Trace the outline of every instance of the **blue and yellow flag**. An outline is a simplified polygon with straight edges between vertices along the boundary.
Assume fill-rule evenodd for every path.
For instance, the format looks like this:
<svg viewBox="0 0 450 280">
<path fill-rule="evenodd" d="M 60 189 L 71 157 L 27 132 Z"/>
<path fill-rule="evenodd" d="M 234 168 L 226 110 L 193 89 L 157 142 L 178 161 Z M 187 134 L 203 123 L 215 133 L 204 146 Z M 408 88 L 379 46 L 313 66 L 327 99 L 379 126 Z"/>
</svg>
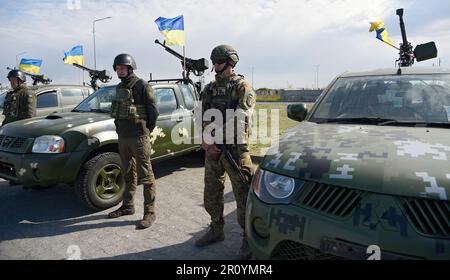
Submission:
<svg viewBox="0 0 450 280">
<path fill-rule="evenodd" d="M 42 63 L 42 60 L 36 59 L 28 59 L 22 58 L 19 65 L 19 70 L 29 73 L 34 74 L 39 74 Z"/>
<path fill-rule="evenodd" d="M 377 35 L 376 38 L 393 47 L 397 49 L 399 48 L 389 39 L 389 35 L 387 31 L 384 26 L 384 23 L 381 21 L 375 21 L 377 22 L 372 22 L 369 31 L 370 32 L 376 31 Z"/>
<path fill-rule="evenodd" d="M 183 15 L 181 15 L 174 18 L 166 18 L 160 17 L 155 20 L 155 22 L 158 26 L 160 32 L 164 35 L 166 43 L 169 45 L 177 45 L 184 46 L 185 44 L 184 22 Z"/>
<path fill-rule="evenodd" d="M 76 63 L 80 65 L 84 65 L 83 46 L 79 45 L 74 47 L 69 51 L 64 53 L 64 57 L 63 60 L 65 64 L 71 64 Z"/>
</svg>

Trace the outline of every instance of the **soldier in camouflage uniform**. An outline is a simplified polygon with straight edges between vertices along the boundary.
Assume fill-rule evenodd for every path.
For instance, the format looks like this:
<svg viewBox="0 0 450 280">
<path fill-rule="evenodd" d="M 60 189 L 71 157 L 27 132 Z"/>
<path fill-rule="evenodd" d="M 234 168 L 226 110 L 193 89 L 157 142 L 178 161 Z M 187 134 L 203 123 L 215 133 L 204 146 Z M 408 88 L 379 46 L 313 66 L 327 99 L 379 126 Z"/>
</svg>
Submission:
<svg viewBox="0 0 450 280">
<path fill-rule="evenodd" d="M 4 108 L 3 113 L 6 116 L 2 124 L 3 125 L 16 121 L 24 119 L 31 118 L 36 116 L 36 97 L 34 92 L 30 91 L 26 84 L 26 76 L 22 71 L 18 70 L 11 70 L 8 74 L 7 78 L 10 80 L 11 86 L 13 90 L 6 93 L 4 104 Z"/>
<path fill-rule="evenodd" d="M 152 87 L 142 79 L 138 78 L 133 72 L 136 68 L 136 64 L 133 58 L 127 54 L 121 54 L 115 57 L 113 67 L 121 81 L 116 88 L 116 95 L 112 102 L 111 116 L 115 119 L 116 129 L 118 136 L 119 151 L 126 184 L 122 206 L 109 214 L 109 218 L 116 218 L 125 215 L 131 215 L 135 213 L 134 202 L 134 197 L 136 190 L 138 184 L 143 184 L 144 204 L 144 217 L 137 225 L 137 229 L 144 229 L 150 227 L 156 219 L 155 212 L 155 179 L 150 160 L 151 147 L 150 138 L 150 134 L 156 125 L 156 121 L 159 114 L 156 104 L 156 101 Z"/>
<path fill-rule="evenodd" d="M 237 206 L 237 216 L 239 225 L 245 230 L 245 214 L 246 202 L 251 178 L 253 174 L 252 162 L 249 151 L 248 142 L 248 137 L 251 115 L 255 105 L 255 93 L 249 84 L 245 81 L 243 76 L 234 73 L 234 69 L 239 59 L 237 52 L 230 45 L 219 45 L 211 52 L 211 59 L 216 73 L 215 80 L 207 85 L 202 94 L 202 100 L 203 112 L 209 109 L 219 109 L 225 121 L 227 109 L 239 110 L 244 117 L 238 118 L 237 122 L 242 122 L 243 130 L 238 131 L 239 125 L 234 125 L 234 143 L 224 141 L 226 145 L 246 179 L 244 185 L 237 173 L 216 144 L 203 142 L 202 146 L 206 150 L 205 157 L 205 176 L 204 201 L 205 209 L 211 217 L 211 224 L 206 234 L 196 241 L 196 246 L 201 247 L 224 240 L 224 221 L 223 217 L 224 205 L 224 190 L 225 174 L 227 173 L 230 179 Z M 240 258 L 246 259 L 251 257 L 246 237 L 244 232 L 242 244 L 239 254 Z M 231 121 L 227 119 L 222 126 L 226 130 L 225 122 Z M 209 123 L 203 123 L 204 128 Z M 237 121 L 232 117 L 231 122 Z M 228 133 L 224 131 L 224 138 Z M 242 139 L 241 143 L 236 139 Z"/>
</svg>

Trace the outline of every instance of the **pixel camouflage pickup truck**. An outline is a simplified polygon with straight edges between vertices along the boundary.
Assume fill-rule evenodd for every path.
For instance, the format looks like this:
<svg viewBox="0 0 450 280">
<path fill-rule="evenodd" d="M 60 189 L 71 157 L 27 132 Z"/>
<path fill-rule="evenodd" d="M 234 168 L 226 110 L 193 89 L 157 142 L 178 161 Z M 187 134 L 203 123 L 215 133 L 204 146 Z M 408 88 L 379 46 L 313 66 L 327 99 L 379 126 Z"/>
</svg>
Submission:
<svg viewBox="0 0 450 280">
<path fill-rule="evenodd" d="M 433 68 L 403 68 L 382 70 L 370 72 L 344 74 L 335 79 L 323 93 L 309 113 L 301 104 L 288 105 L 288 117 L 303 122 L 286 133 L 280 141 L 278 149 L 275 145 L 264 159 L 254 177 L 247 205 L 246 229 L 250 247 L 257 258 L 266 259 L 367 259 L 376 254 L 382 259 L 450 259 L 450 72 Z"/>
<path fill-rule="evenodd" d="M 63 183 L 75 186 L 79 198 L 89 207 L 95 209 L 105 209 L 113 206 L 121 201 L 124 188 L 124 180 L 121 170 L 114 120 L 110 117 L 111 101 L 115 93 L 115 86 L 108 86 L 100 89 L 81 102 L 77 107 L 70 112 L 52 114 L 44 117 L 40 117 L 19 121 L 3 126 L 0 130 L 0 177 L 21 184 L 38 188 Z M 155 94 L 160 115 L 157 121 L 157 125 L 151 136 L 152 148 L 152 160 L 166 159 L 186 153 L 198 150 L 200 145 L 194 143 L 194 136 L 192 132 L 194 119 L 193 109 L 198 104 L 198 95 L 194 86 L 187 84 L 181 79 L 176 82 L 161 82 L 152 84 Z M 173 130 L 181 139 L 186 138 L 186 143 L 178 144 L 172 141 Z"/>
</svg>

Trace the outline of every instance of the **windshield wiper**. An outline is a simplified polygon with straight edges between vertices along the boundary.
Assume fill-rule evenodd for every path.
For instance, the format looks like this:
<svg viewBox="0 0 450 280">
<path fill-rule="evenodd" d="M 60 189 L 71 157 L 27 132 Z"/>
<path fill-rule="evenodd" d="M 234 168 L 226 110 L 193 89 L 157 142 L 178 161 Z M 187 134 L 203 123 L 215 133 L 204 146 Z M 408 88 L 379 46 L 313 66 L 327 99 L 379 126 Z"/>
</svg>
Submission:
<svg viewBox="0 0 450 280">
<path fill-rule="evenodd" d="M 414 121 L 405 121 L 393 120 L 392 120 L 376 124 L 380 126 L 389 125 L 409 125 L 414 126 L 433 127 L 437 127 L 450 128 L 450 122 L 434 122 Z"/>
<path fill-rule="evenodd" d="M 322 123 L 349 123 L 368 124 L 373 124 L 386 123 L 391 121 L 395 121 L 397 120 L 387 118 L 373 117 L 358 117 L 354 118 L 344 118 L 326 119 L 318 121 L 317 123 L 321 124 Z"/>
</svg>

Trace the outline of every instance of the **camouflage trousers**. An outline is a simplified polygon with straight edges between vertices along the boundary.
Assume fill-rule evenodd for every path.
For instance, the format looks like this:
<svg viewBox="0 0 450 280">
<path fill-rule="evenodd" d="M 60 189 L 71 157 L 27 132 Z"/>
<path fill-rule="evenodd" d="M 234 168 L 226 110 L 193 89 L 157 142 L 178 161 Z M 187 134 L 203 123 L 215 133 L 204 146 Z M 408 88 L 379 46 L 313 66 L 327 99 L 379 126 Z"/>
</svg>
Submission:
<svg viewBox="0 0 450 280">
<path fill-rule="evenodd" d="M 237 217 L 239 225 L 244 229 L 245 227 L 245 212 L 246 204 L 251 178 L 253 171 L 252 161 L 249 153 L 247 152 L 239 154 L 234 150 L 230 150 L 236 160 L 246 179 L 246 183 L 244 187 L 238 175 L 222 152 L 219 160 L 215 160 L 210 154 L 206 153 L 205 160 L 205 175 L 204 180 L 205 184 L 204 193 L 204 201 L 205 209 L 211 217 L 212 223 L 223 223 L 224 201 L 224 186 L 226 173 L 230 177 L 233 192 L 235 197 L 237 208 Z"/>
<path fill-rule="evenodd" d="M 123 138 L 119 136 L 118 140 L 120 157 L 125 180 L 126 186 L 123 198 L 123 205 L 127 207 L 134 207 L 134 198 L 137 187 L 137 185 L 143 184 L 144 206 L 144 213 L 155 213 L 155 202 L 156 188 L 155 190 L 156 183 L 150 160 L 151 148 L 150 137 L 146 135 L 144 136 L 129 138 Z"/>
</svg>

